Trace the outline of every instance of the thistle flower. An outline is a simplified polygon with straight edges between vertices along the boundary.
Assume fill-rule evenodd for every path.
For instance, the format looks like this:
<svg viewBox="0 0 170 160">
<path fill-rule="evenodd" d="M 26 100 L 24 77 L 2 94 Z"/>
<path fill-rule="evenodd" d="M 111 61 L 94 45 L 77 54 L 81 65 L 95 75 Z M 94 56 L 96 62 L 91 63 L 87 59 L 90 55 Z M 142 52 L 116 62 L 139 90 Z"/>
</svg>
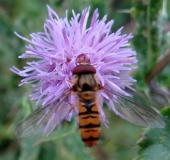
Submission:
<svg viewBox="0 0 170 160">
<path fill-rule="evenodd" d="M 72 12 L 73 16 L 70 21 L 66 11 L 66 17 L 62 20 L 48 5 L 48 13 L 49 17 L 44 24 L 44 30 L 45 31 L 31 34 L 31 40 L 24 38 L 16 33 L 17 36 L 30 43 L 26 47 L 27 51 L 18 58 L 33 58 L 37 61 L 28 62 L 26 67 L 22 71 L 14 67 L 11 70 L 20 76 L 24 77 L 20 85 L 30 83 L 32 84 L 33 92 L 30 96 L 31 100 L 35 100 L 37 104 L 42 104 L 42 108 L 49 104 L 52 109 L 55 105 L 55 101 L 68 89 L 72 87 L 73 71 L 77 64 L 78 56 L 80 61 L 85 56 L 88 60 L 90 65 L 92 65 L 96 70 L 96 75 L 101 85 L 107 89 L 112 90 L 125 96 L 129 96 L 130 95 L 124 91 L 125 87 L 132 89 L 131 84 L 136 81 L 129 75 L 129 71 L 131 71 L 135 68 L 134 65 L 137 61 L 135 56 L 136 54 L 129 46 L 129 41 L 132 37 L 132 35 L 121 35 L 122 27 L 114 33 L 111 33 L 111 29 L 113 22 L 113 20 L 106 22 L 107 18 L 107 14 L 100 20 L 98 19 L 99 15 L 97 8 L 94 12 L 91 20 L 88 20 L 89 17 L 90 7 L 85 9 L 81 14 L 76 14 L 73 10 Z M 110 96 L 106 91 L 101 91 L 98 95 L 100 98 L 99 109 L 102 122 L 106 125 L 107 121 L 105 115 L 102 109 L 103 103 L 106 103 L 108 107 L 123 118 L 135 123 L 140 124 L 138 121 L 131 120 L 128 116 L 114 106 L 113 100 L 118 104 L 117 96 Z M 54 127 L 50 128 L 49 135 L 54 128 L 64 119 L 70 120 L 76 109 L 75 107 L 70 113 L 70 109 L 63 105 L 63 109 L 54 116 L 58 117 L 55 127 Z M 74 104 L 75 100 L 75 96 L 70 96 L 69 104 Z M 53 119 L 49 119 L 49 124 L 54 118 L 52 115 Z M 88 21 L 91 23 L 87 28 Z M 44 130 L 45 131 L 48 127 L 48 123 Z M 66 111 L 68 113 L 62 113 Z M 59 114 L 65 114 L 62 116 Z"/>
</svg>

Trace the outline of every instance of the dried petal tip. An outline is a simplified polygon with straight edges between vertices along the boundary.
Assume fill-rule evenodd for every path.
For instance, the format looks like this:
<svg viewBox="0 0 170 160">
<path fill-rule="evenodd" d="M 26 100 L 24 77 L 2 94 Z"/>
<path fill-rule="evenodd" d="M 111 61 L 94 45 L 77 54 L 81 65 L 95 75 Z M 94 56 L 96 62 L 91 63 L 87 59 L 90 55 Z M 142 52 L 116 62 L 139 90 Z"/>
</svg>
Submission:
<svg viewBox="0 0 170 160">
<path fill-rule="evenodd" d="M 90 61 L 86 54 L 81 54 L 77 56 L 76 61 L 77 64 L 83 64 L 86 63 L 84 64 L 90 63 Z"/>
</svg>

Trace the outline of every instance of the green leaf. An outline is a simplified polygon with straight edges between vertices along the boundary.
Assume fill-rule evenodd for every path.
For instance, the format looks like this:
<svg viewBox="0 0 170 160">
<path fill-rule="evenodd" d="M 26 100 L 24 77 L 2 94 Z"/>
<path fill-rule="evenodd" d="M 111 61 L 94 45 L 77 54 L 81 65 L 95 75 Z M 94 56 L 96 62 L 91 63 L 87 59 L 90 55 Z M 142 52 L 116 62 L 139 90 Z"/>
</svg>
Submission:
<svg viewBox="0 0 170 160">
<path fill-rule="evenodd" d="M 77 127 L 77 123 L 75 122 L 75 118 L 73 118 L 73 119 L 70 123 L 68 122 L 64 123 L 64 122 L 56 128 L 56 130 L 51 134 L 47 137 L 43 137 L 43 138 L 38 140 L 35 144 L 38 145 L 36 144 L 40 144 L 44 142 L 47 142 L 55 140 L 64 138 L 71 135 L 75 133 Z"/>
<path fill-rule="evenodd" d="M 32 142 L 32 147 L 34 147 L 38 146 L 40 149 L 35 153 L 31 153 L 35 155 L 34 159 L 37 155 L 37 159 L 43 160 L 47 160 L 66 159 L 72 159 L 77 160 L 82 159 L 80 160 L 85 160 L 87 159 L 92 160 L 92 159 L 89 152 L 90 150 L 89 148 L 85 147 L 82 141 L 78 130 L 77 123 L 75 120 L 74 118 L 69 124 L 69 122 L 63 123 L 59 126 L 57 128 L 49 137 L 45 137 L 39 136 L 40 137 L 31 142 L 28 142 L 31 144 Z M 31 149 L 33 148 L 26 147 L 24 148 L 32 150 Z M 22 155 L 25 155 L 25 151 L 24 154 Z M 29 137 L 28 140 L 30 139 Z M 53 155 L 52 157 L 50 156 Z"/>
<path fill-rule="evenodd" d="M 21 153 L 19 157 L 19 160 L 37 160 L 37 157 L 39 153 L 40 147 L 40 145 L 33 145 L 35 142 L 37 138 L 38 137 L 30 137 L 32 138 L 27 138 L 22 140 L 21 143 Z"/>
<path fill-rule="evenodd" d="M 167 126 L 163 129 L 159 129 L 147 128 L 137 143 L 140 147 L 140 150 L 138 151 L 138 155 L 136 158 L 136 160 L 169 160 L 170 158 L 170 151 L 169 153 L 170 147 L 170 111 L 170 107 L 167 107 L 162 110 L 162 114 L 165 116 L 163 118 L 166 125 Z"/>
<path fill-rule="evenodd" d="M 41 149 L 39 155 L 37 159 L 42 160 L 55 160 L 59 159 L 59 154 L 57 150 L 57 148 L 54 140 L 53 143 L 51 140 L 51 142 L 47 142 L 42 144 L 41 147 Z"/>
</svg>

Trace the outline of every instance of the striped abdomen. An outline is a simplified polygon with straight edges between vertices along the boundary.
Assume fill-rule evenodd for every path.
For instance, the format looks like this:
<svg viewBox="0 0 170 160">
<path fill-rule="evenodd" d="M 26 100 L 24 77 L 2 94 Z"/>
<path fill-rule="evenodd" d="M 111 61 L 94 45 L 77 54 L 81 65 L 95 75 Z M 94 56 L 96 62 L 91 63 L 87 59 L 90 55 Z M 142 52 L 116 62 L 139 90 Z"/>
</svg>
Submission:
<svg viewBox="0 0 170 160">
<path fill-rule="evenodd" d="M 100 134 L 100 118 L 97 106 L 95 101 L 90 101 L 83 100 L 79 101 L 79 129 L 82 139 L 86 146 L 90 147 L 94 146 L 97 142 L 99 138 Z"/>
</svg>

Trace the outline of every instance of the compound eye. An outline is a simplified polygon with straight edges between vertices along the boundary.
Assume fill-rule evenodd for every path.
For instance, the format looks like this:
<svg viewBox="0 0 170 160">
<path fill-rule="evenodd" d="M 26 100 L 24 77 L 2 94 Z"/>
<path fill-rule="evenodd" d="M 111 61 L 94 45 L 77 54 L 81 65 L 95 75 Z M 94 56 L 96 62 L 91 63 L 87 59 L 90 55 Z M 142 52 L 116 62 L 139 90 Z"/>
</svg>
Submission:
<svg viewBox="0 0 170 160">
<path fill-rule="evenodd" d="M 87 64 L 82 65 L 84 64 L 81 64 L 77 66 L 73 69 L 73 74 L 87 73 L 91 73 L 95 74 L 96 73 L 96 69 L 91 65 Z"/>
</svg>

